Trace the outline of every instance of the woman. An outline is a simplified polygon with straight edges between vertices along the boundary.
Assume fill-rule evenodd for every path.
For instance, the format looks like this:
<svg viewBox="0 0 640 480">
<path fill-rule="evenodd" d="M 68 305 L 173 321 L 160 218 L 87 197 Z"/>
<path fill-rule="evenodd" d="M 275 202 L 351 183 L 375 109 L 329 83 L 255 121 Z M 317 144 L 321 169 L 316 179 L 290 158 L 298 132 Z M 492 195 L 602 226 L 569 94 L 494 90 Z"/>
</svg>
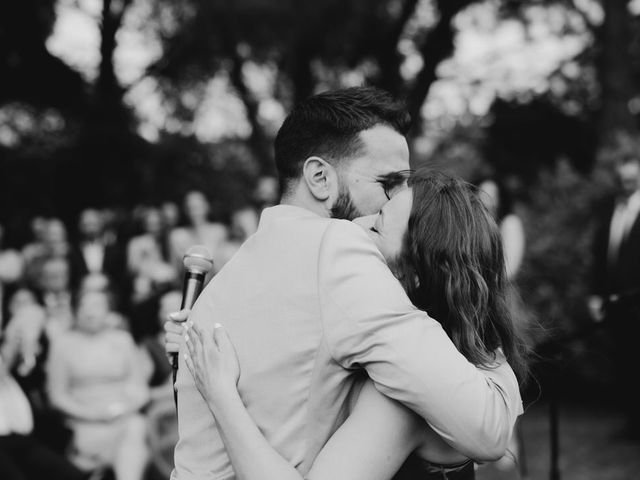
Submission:
<svg viewBox="0 0 640 480">
<path fill-rule="evenodd" d="M 526 368 L 519 337 L 506 311 L 504 260 L 499 230 L 470 185 L 436 171 L 413 175 L 409 182 L 410 188 L 400 192 L 385 205 L 379 215 L 357 220 L 365 228 L 415 305 L 439 320 L 459 350 L 474 364 L 488 368 L 505 358 L 523 379 Z M 420 479 L 437 478 L 462 479 L 474 478 L 474 462 L 451 448 L 411 411 L 377 392 L 370 382 L 366 382 L 354 403 L 349 417 L 321 451 L 306 479 Z M 215 328 L 214 339 L 205 337 L 193 325 L 188 331 L 187 366 L 193 374 L 198 388 L 216 419 L 238 479 L 301 479 L 301 475 L 268 444 L 250 417 L 239 396 L 236 386 L 240 371 L 232 345 L 223 327 Z"/>
<path fill-rule="evenodd" d="M 507 278 L 512 281 L 516 278 L 522 264 L 524 257 L 526 243 L 524 227 L 521 217 L 516 212 L 514 208 L 513 202 L 504 185 L 496 179 L 490 178 L 486 178 L 477 183 L 480 197 L 487 209 L 494 217 L 497 223 L 501 233 L 507 274 Z"/>
<path fill-rule="evenodd" d="M 163 288 L 174 283 L 177 278 L 177 271 L 170 262 L 166 232 L 161 211 L 154 207 L 149 207 L 142 210 L 140 222 L 142 226 L 142 230 L 139 234 L 132 237 L 127 244 L 127 271 L 132 284 L 132 299 L 134 304 L 142 301 L 157 293 Z"/>
<path fill-rule="evenodd" d="M 71 459 L 80 468 L 87 471 L 102 468 L 110 468 L 114 470 L 116 480 L 141 480 L 147 465 L 146 423 L 140 411 L 148 403 L 149 392 L 139 367 L 138 351 L 128 331 L 114 327 L 108 292 L 87 290 L 79 293 L 75 326 L 70 330 L 63 333 L 52 342 L 48 365 L 48 390 L 51 403 L 66 416 L 73 435 Z"/>
<path fill-rule="evenodd" d="M 183 256 L 190 246 L 200 244 L 205 245 L 210 251 L 214 257 L 214 270 L 208 274 L 205 281 L 208 282 L 224 263 L 224 257 L 219 257 L 219 248 L 228 237 L 228 229 L 223 223 L 210 221 L 211 206 L 206 196 L 200 190 L 191 190 L 185 194 L 183 201 L 183 212 L 187 223 L 171 230 L 168 237 L 171 257 L 177 271 L 181 271 L 183 267 Z"/>
</svg>

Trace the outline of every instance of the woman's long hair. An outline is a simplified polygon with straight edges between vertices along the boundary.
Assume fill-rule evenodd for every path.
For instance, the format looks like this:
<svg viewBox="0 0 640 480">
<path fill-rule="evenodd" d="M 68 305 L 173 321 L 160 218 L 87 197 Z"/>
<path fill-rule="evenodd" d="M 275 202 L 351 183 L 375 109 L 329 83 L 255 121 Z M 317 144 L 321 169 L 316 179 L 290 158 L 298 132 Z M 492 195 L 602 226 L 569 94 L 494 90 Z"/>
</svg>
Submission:
<svg viewBox="0 0 640 480">
<path fill-rule="evenodd" d="M 524 383 L 528 372 L 526 354 L 528 350 L 524 335 L 516 330 L 507 306 L 507 283 L 503 248 L 499 228 L 478 197 L 473 185 L 438 171 L 416 171 L 409 181 L 413 194 L 413 204 L 401 254 L 393 267 L 414 304 L 439 321 L 458 349 L 469 361 L 477 365 L 489 367 L 495 363 L 495 350 L 500 347 L 520 381 Z"/>
</svg>

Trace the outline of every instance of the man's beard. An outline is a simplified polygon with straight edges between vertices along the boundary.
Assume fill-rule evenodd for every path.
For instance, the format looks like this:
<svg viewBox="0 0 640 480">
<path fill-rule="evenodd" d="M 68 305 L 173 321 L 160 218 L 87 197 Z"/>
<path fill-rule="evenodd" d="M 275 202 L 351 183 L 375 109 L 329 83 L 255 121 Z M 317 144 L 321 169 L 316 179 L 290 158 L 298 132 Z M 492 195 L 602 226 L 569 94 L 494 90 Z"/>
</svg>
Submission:
<svg viewBox="0 0 640 480">
<path fill-rule="evenodd" d="M 348 188 L 344 182 L 340 181 L 339 184 L 339 189 L 338 196 L 331 210 L 331 218 L 350 220 L 363 216 L 363 215 L 355 205 L 351 196 Z"/>
</svg>

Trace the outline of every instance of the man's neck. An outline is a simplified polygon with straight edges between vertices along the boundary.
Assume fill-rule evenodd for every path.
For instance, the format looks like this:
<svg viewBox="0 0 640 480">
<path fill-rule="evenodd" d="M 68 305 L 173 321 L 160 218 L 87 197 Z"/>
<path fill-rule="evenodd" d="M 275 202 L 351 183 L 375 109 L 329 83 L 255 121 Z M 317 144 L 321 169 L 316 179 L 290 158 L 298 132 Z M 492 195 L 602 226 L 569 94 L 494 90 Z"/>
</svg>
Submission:
<svg viewBox="0 0 640 480">
<path fill-rule="evenodd" d="M 280 202 L 281 205 L 288 205 L 306 209 L 322 217 L 330 217 L 330 213 L 327 209 L 324 204 L 318 201 L 310 195 L 305 195 L 299 192 L 294 192 L 283 196 Z"/>
</svg>

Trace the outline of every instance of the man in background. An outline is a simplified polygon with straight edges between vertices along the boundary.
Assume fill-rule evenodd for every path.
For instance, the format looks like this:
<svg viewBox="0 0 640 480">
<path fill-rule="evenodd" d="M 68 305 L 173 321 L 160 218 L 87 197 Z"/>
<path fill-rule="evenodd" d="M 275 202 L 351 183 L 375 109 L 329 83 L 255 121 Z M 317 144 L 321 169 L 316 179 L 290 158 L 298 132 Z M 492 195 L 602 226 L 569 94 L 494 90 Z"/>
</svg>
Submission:
<svg viewBox="0 0 640 480">
<path fill-rule="evenodd" d="M 596 321 L 607 320 L 612 339 L 614 343 L 615 367 L 617 378 L 618 393 L 624 405 L 628 421 L 625 433 L 640 440 L 640 394 L 633 380 L 636 376 L 640 362 L 636 353 L 638 340 L 640 336 L 640 217 L 640 149 L 636 142 L 617 144 L 617 157 L 615 165 L 615 172 L 618 183 L 617 194 L 604 203 L 594 239 L 593 251 L 592 293 L 588 304 L 591 314 Z"/>
</svg>

